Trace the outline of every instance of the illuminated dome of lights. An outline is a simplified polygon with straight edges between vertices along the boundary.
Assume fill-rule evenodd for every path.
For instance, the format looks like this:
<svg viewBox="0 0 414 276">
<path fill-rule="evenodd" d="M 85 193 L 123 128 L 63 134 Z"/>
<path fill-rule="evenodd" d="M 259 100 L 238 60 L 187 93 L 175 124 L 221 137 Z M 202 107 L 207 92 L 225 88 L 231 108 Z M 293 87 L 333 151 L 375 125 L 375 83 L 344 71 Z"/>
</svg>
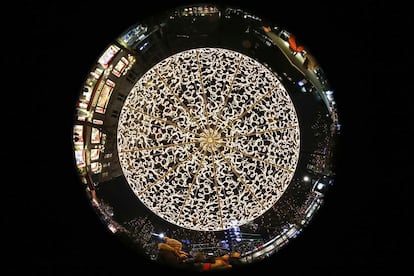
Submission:
<svg viewBox="0 0 414 276">
<path fill-rule="evenodd" d="M 125 177 L 135 193 L 146 206 L 159 216 L 182 227 L 198 230 L 222 230 L 248 223 L 261 215 L 275 204 L 291 181 L 299 156 L 299 136 L 298 121 L 293 104 L 283 86 L 274 74 L 255 60 L 237 52 L 215 48 L 199 48 L 178 53 L 162 61 L 145 73 L 130 92 L 121 111 L 118 129 L 118 152 Z"/>
<path fill-rule="evenodd" d="M 83 83 L 75 114 L 73 133 L 74 161 L 93 208 L 111 232 L 147 258 L 157 262 L 160 245 L 167 245 L 165 236 L 177 240 L 191 256 L 200 251 L 214 258 L 235 252 L 240 253 L 240 265 L 254 262 L 277 252 L 300 233 L 323 203 L 326 193 L 333 184 L 335 175 L 335 147 L 340 128 L 333 92 L 320 65 L 301 41 L 288 31 L 247 11 L 232 7 L 211 5 L 191 5 L 166 11 L 148 19 L 144 18 L 126 30 L 102 51 Z"/>
</svg>

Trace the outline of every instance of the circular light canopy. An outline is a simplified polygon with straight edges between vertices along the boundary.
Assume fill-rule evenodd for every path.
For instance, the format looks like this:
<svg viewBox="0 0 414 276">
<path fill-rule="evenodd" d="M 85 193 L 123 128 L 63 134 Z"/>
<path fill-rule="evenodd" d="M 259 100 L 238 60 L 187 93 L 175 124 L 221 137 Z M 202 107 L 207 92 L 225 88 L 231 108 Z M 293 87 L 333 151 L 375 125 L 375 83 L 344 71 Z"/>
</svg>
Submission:
<svg viewBox="0 0 414 276">
<path fill-rule="evenodd" d="M 253 221 L 274 205 L 288 186 L 293 176 L 299 156 L 299 125 L 294 106 L 286 90 L 276 76 L 262 64 L 245 55 L 231 50 L 216 48 L 198 48 L 184 51 L 173 55 L 158 63 L 141 77 L 128 95 L 121 111 L 118 127 L 118 153 L 123 173 L 135 194 L 153 212 L 164 219 L 181 227 L 203 231 L 223 230 Z"/>
</svg>

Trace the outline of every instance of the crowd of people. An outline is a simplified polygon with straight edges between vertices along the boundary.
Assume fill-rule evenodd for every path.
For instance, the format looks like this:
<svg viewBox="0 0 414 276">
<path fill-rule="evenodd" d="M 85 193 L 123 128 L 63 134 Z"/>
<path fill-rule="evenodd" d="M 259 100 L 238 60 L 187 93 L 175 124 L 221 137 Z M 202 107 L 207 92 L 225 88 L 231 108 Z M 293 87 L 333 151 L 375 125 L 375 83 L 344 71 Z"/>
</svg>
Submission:
<svg viewBox="0 0 414 276">
<path fill-rule="evenodd" d="M 207 271 L 214 270 L 227 269 L 231 268 L 236 265 L 240 264 L 240 257 L 241 257 L 239 252 L 234 252 L 220 256 L 212 257 L 208 257 L 201 251 L 196 252 L 193 257 L 187 252 L 183 251 L 183 247 L 181 242 L 173 238 L 165 237 L 162 241 L 158 243 L 157 261 L 162 264 L 168 266 L 180 269 L 185 269 L 195 271 Z"/>
</svg>

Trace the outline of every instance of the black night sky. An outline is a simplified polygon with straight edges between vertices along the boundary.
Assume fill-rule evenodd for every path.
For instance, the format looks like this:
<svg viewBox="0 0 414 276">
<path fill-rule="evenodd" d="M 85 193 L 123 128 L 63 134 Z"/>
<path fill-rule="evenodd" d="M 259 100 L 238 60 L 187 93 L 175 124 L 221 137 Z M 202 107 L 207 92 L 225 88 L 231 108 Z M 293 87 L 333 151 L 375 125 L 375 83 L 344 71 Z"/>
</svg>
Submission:
<svg viewBox="0 0 414 276">
<path fill-rule="evenodd" d="M 404 29 L 413 24 L 413 18 L 405 15 L 405 7 L 386 4 L 390 1 L 368 1 L 351 3 L 347 1 L 272 2 L 257 0 L 242 4 L 237 1 L 223 1 L 253 12 L 291 31 L 310 49 L 318 60 L 334 90 L 342 128 L 339 144 L 337 178 L 325 204 L 312 222 L 298 238 L 275 255 L 257 265 L 244 269 L 248 273 L 265 272 L 274 275 L 336 275 L 362 273 L 390 272 L 398 275 L 409 267 L 405 247 L 414 240 L 411 236 L 408 187 L 412 181 L 408 174 L 413 162 L 408 153 L 409 129 L 413 123 L 408 121 L 409 102 L 408 97 L 413 88 L 408 75 L 411 53 Z M 149 269 L 151 274 L 166 271 L 143 260 L 124 247 L 105 229 L 90 206 L 83 188 L 79 183 L 71 156 L 71 130 L 76 97 L 87 73 L 104 48 L 127 28 L 145 17 L 182 4 L 199 3 L 192 1 L 140 2 L 61 2 L 40 5 L 34 1 L 23 1 L 16 10 L 21 24 L 13 26 L 13 33 L 2 42 L 9 46 L 9 52 L 3 52 L 5 67 L 19 67 L 12 75 L 19 74 L 12 93 L 18 107 L 24 105 L 22 119 L 10 119 L 15 128 L 19 128 L 19 147 L 22 151 L 9 163 L 17 169 L 10 181 L 3 180 L 3 185 L 7 187 L 2 227 L 6 232 L 3 237 L 6 246 L 3 250 L 3 275 L 12 275 L 23 270 L 31 271 L 30 275 L 135 275 Z"/>
</svg>

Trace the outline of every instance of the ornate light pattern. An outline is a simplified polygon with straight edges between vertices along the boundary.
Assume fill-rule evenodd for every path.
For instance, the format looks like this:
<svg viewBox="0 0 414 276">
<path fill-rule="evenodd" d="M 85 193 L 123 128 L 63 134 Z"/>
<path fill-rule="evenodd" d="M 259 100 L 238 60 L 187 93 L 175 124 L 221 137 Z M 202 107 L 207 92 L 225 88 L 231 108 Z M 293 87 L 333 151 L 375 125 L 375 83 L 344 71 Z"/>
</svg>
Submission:
<svg viewBox="0 0 414 276">
<path fill-rule="evenodd" d="M 294 106 L 286 90 L 274 73 L 254 59 L 235 51 L 219 48 L 197 48 L 177 53 L 161 61 L 145 73 L 137 82 L 127 97 L 120 113 L 117 134 L 117 144 L 120 163 L 128 184 L 143 204 L 160 217 L 169 222 L 188 229 L 203 231 L 218 231 L 250 222 L 264 213 L 276 203 L 290 183 L 298 163 L 300 143 L 299 123 Z"/>
</svg>

